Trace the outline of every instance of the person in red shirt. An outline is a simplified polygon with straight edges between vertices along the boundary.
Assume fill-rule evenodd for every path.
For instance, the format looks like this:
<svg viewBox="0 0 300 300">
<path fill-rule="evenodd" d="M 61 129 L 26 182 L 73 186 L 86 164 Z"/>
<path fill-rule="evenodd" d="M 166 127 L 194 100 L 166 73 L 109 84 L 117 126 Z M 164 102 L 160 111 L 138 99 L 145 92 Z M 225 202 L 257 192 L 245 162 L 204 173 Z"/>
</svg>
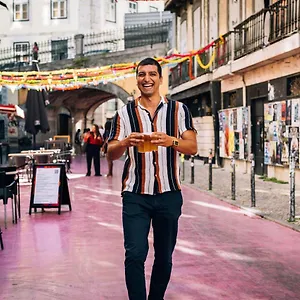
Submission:
<svg viewBox="0 0 300 300">
<path fill-rule="evenodd" d="M 102 176 L 100 172 L 100 149 L 103 143 L 103 139 L 99 131 L 99 126 L 95 124 L 92 127 L 91 131 L 86 133 L 84 137 L 84 142 L 88 143 L 87 144 L 86 150 L 87 168 L 87 172 L 86 176 L 90 176 L 91 174 L 91 169 L 92 159 L 94 163 L 95 175 L 96 176 Z"/>
</svg>

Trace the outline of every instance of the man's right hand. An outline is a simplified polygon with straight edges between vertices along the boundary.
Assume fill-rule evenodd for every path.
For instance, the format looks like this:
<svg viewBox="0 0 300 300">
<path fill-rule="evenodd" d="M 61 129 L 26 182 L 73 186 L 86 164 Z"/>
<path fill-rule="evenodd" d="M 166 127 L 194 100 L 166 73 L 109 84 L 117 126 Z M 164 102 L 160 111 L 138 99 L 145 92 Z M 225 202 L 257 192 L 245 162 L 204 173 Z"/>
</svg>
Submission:
<svg viewBox="0 0 300 300">
<path fill-rule="evenodd" d="M 141 133 L 133 132 L 127 137 L 123 140 L 121 141 L 121 145 L 124 147 L 137 146 L 142 143 L 144 142 L 144 135 Z"/>
</svg>

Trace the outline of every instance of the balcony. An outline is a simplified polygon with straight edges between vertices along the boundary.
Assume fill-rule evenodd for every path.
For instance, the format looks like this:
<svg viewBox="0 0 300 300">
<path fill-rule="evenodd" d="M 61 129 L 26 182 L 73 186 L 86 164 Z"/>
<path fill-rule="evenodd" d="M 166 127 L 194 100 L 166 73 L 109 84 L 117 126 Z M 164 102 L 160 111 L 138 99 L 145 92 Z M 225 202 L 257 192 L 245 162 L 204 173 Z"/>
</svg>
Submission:
<svg viewBox="0 0 300 300">
<path fill-rule="evenodd" d="M 300 0 L 282 0 L 271 5 L 268 9 L 264 9 L 245 20 L 234 28 L 234 59 L 237 59 L 241 57 L 263 48 L 280 40 L 300 30 Z"/>
<path fill-rule="evenodd" d="M 170 70 L 170 88 L 173 88 L 184 83 L 189 80 L 201 76 L 210 72 L 214 72 L 213 79 L 218 79 L 232 71 L 222 67 L 228 65 L 229 62 L 235 63 L 241 58 L 246 57 L 250 54 L 270 46 L 273 49 L 274 44 L 300 31 L 300 0 L 281 0 L 271 5 L 268 9 L 264 9 L 251 16 L 235 27 L 233 31 L 226 33 L 223 37 L 216 40 L 214 48 L 206 52 L 201 58 L 204 64 L 211 56 L 213 51 L 215 51 L 215 58 L 211 67 L 205 70 L 200 68 L 195 69 L 192 78 L 188 79 L 186 72 L 187 67 L 180 64 Z M 255 62 L 249 60 L 247 63 L 251 64 L 259 62 L 260 57 L 258 57 Z M 272 51 L 265 51 L 264 56 L 271 55 Z M 278 55 L 278 51 L 282 54 L 282 48 L 279 48 L 274 55 Z M 293 51 L 286 46 L 284 51 Z M 248 65 L 242 62 L 244 69 Z M 292 45 L 297 48 L 297 42 Z M 215 74 L 216 70 L 220 74 Z M 265 58 L 263 55 L 261 59 Z"/>
</svg>

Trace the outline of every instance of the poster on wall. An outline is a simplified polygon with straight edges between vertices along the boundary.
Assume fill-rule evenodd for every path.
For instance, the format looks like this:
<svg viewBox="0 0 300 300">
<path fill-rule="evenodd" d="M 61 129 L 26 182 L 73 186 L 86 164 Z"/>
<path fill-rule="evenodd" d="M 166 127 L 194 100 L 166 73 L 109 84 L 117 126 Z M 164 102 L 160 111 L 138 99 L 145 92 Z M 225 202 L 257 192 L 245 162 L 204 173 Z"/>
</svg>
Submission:
<svg viewBox="0 0 300 300">
<path fill-rule="evenodd" d="M 289 126 L 288 130 L 289 146 L 289 154 L 294 153 L 296 158 L 296 162 L 298 162 L 299 156 L 299 138 L 300 140 L 299 127 L 297 126 Z"/>
<path fill-rule="evenodd" d="M 291 125 L 294 126 L 300 126 L 300 99 L 295 99 L 293 100 L 292 101 L 292 116 Z"/>
<path fill-rule="evenodd" d="M 219 111 L 219 132 L 220 146 L 219 144 L 220 152 L 220 157 L 225 157 L 230 158 L 235 152 L 235 157 L 239 159 L 247 159 L 249 154 L 249 144 L 250 146 L 249 137 L 249 107 L 238 107 L 240 108 L 227 109 Z"/>
<path fill-rule="evenodd" d="M 289 158 L 291 146 L 291 136 L 293 131 L 292 127 L 298 128 L 294 130 L 299 130 L 300 121 L 299 118 L 299 111 L 300 99 L 294 99 L 292 100 L 282 101 L 278 102 L 266 103 L 264 106 L 264 163 L 269 165 L 272 164 L 278 164 L 283 165 L 289 163 Z M 294 139 L 293 145 L 296 145 L 295 137 Z M 298 140 L 298 149 L 299 147 L 299 138 Z"/>
</svg>

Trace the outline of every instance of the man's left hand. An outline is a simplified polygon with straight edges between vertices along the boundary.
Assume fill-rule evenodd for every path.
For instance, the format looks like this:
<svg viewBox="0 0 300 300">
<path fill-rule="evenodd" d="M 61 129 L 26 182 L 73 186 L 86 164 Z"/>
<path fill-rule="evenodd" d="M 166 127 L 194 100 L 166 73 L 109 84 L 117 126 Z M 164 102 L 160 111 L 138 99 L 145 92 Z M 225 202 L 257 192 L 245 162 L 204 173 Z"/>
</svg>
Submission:
<svg viewBox="0 0 300 300">
<path fill-rule="evenodd" d="M 161 132 L 156 132 L 151 134 L 151 143 L 156 145 L 159 146 L 168 147 L 172 146 L 173 142 L 173 137 L 171 137 L 165 133 Z"/>
</svg>

